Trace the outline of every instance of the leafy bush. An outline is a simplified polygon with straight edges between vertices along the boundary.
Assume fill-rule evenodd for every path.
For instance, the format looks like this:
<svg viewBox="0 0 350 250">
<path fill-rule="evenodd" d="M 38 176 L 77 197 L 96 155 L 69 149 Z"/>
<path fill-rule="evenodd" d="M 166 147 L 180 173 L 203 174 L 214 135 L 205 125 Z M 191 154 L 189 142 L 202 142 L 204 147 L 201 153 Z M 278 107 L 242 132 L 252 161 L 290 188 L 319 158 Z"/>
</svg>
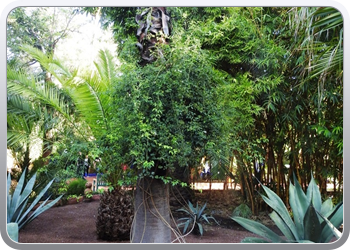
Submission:
<svg viewBox="0 0 350 250">
<path fill-rule="evenodd" d="M 239 216 L 245 218 L 249 218 L 252 214 L 252 212 L 250 208 L 245 204 L 242 204 L 240 205 L 234 209 L 233 214 L 232 212 L 232 217 Z"/>
<path fill-rule="evenodd" d="M 183 231 L 183 235 L 187 232 L 191 232 L 191 231 L 195 234 L 199 234 L 202 236 L 204 232 L 202 224 L 204 221 L 210 224 L 209 219 L 211 219 L 217 223 L 218 224 L 219 224 L 215 219 L 215 218 L 211 216 L 207 216 L 204 212 L 207 203 L 204 204 L 203 207 L 199 207 L 198 202 L 195 208 L 192 203 L 189 201 L 188 208 L 190 209 L 184 208 L 179 209 L 176 211 L 180 211 L 184 212 L 189 215 L 188 217 L 180 218 L 179 221 L 185 221 L 180 223 L 176 226 L 180 227 L 184 226 Z"/>
<path fill-rule="evenodd" d="M 73 180 L 68 184 L 67 191 L 66 195 L 83 195 L 84 193 L 86 181 L 87 180 L 80 178 Z"/>
<path fill-rule="evenodd" d="M 25 225 L 29 223 L 39 215 L 54 205 L 62 196 L 57 197 L 54 201 L 48 202 L 50 196 L 45 200 L 31 213 L 30 213 L 39 202 L 43 196 L 49 188 L 54 180 L 51 180 L 39 193 L 31 203 L 29 203 L 29 199 L 32 193 L 35 184 L 36 178 L 36 173 L 31 177 L 29 181 L 25 183 L 26 170 L 24 170 L 20 178 L 14 191 L 11 193 L 11 173 L 8 174 L 7 183 L 7 219 L 8 229 L 12 231 L 8 235 L 18 235 L 18 231 Z M 13 240 L 17 240 L 17 238 L 13 238 Z"/>
<path fill-rule="evenodd" d="M 312 177 L 305 195 L 294 174 L 294 185 L 290 182 L 289 191 L 289 200 L 293 215 L 293 220 L 280 197 L 270 189 L 263 185 L 262 186 L 267 196 L 262 195 L 263 200 L 274 210 L 270 215 L 270 217 L 281 231 L 285 237 L 281 237 L 262 224 L 251 220 L 240 217 L 232 217 L 232 219 L 250 231 L 263 237 L 265 239 L 250 237 L 245 238 L 242 242 L 259 243 L 287 243 L 291 242 L 306 243 L 324 243 L 328 242 L 332 239 L 333 235 L 340 239 L 341 234 L 337 228 L 343 223 L 343 201 L 334 206 L 330 198 L 322 203 L 319 189 L 313 177 Z"/>
</svg>

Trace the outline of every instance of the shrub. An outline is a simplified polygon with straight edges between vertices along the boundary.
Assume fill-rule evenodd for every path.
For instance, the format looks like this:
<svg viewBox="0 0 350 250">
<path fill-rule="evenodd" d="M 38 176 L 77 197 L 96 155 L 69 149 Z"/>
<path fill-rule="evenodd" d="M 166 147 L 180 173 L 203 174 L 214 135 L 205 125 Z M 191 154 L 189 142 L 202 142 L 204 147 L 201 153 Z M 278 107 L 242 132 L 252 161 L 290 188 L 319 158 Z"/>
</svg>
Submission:
<svg viewBox="0 0 350 250">
<path fill-rule="evenodd" d="M 245 218 L 249 218 L 252 214 L 252 212 L 250 208 L 245 204 L 242 204 L 240 205 L 234 209 L 233 214 L 232 212 L 232 217 L 239 216 Z"/>
<path fill-rule="evenodd" d="M 67 193 L 65 193 L 69 196 L 70 195 L 83 195 L 84 193 L 85 188 L 86 180 L 81 178 L 79 178 L 72 181 L 68 184 Z"/>
</svg>

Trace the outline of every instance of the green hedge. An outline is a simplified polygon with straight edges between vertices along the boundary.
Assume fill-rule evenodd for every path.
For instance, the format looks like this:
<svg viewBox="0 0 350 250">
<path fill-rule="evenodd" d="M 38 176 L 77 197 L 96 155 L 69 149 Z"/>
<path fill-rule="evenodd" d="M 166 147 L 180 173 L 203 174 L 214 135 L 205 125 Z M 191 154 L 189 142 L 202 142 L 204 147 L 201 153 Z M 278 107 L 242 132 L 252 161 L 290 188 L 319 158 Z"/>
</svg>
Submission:
<svg viewBox="0 0 350 250">
<path fill-rule="evenodd" d="M 85 185 L 87 181 L 84 179 L 83 179 L 79 178 L 81 179 L 76 179 L 70 182 L 67 189 L 67 195 L 84 195 Z"/>
</svg>

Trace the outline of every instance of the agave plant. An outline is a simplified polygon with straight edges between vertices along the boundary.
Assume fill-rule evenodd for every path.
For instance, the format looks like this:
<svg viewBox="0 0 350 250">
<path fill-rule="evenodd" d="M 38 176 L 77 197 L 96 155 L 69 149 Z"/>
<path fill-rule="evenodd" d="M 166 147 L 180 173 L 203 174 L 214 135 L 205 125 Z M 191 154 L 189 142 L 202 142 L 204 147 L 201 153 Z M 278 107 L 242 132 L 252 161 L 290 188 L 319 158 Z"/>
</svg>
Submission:
<svg viewBox="0 0 350 250">
<path fill-rule="evenodd" d="M 184 208 L 179 209 L 176 211 L 180 211 L 184 212 L 189 215 L 188 217 L 180 218 L 179 221 L 185 221 L 180 223 L 176 226 L 180 227 L 184 226 L 183 230 L 183 234 L 184 234 L 192 229 L 194 234 L 199 234 L 202 236 L 204 232 L 202 222 L 206 221 L 204 222 L 210 223 L 208 219 L 211 219 L 217 223 L 218 224 L 219 224 L 215 219 L 214 217 L 210 216 L 208 216 L 204 213 L 203 213 L 206 207 L 207 203 L 204 204 L 203 207 L 199 207 L 198 202 L 195 208 L 189 200 L 188 204 L 188 208 L 190 209 Z"/>
<path fill-rule="evenodd" d="M 278 235 L 261 223 L 240 217 L 232 217 L 232 219 L 248 230 L 264 238 L 247 237 L 241 242 L 252 243 L 288 243 L 292 242 L 305 243 L 324 243 L 328 242 L 332 239 L 333 235 L 339 239 L 342 233 L 337 229 L 343 222 L 343 201 L 334 206 L 330 197 L 322 203 L 320 191 L 313 177 L 312 177 L 305 195 L 294 174 L 294 185 L 290 182 L 289 191 L 289 201 L 293 216 L 293 220 L 280 197 L 270 189 L 263 185 L 262 186 L 267 196 L 261 195 L 264 201 L 274 210 L 270 215 L 270 217 L 283 234 L 284 238 Z"/>
<path fill-rule="evenodd" d="M 57 202 L 59 201 L 62 196 L 57 197 L 54 201 L 49 202 L 50 196 L 44 201 L 31 213 L 30 213 L 39 202 L 43 196 L 52 184 L 54 180 L 51 180 L 41 191 L 29 205 L 29 198 L 32 193 L 36 178 L 36 173 L 31 177 L 29 181 L 25 184 L 25 176 L 26 170 L 24 170 L 13 193 L 12 194 L 10 190 L 11 182 L 11 174 L 8 174 L 7 185 L 7 224 L 9 229 L 15 230 L 19 230 L 25 225 L 29 223 L 42 213 L 53 206 Z M 9 232 L 9 235 L 15 235 L 17 232 Z M 18 227 L 14 226 L 14 223 L 18 225 Z"/>
</svg>

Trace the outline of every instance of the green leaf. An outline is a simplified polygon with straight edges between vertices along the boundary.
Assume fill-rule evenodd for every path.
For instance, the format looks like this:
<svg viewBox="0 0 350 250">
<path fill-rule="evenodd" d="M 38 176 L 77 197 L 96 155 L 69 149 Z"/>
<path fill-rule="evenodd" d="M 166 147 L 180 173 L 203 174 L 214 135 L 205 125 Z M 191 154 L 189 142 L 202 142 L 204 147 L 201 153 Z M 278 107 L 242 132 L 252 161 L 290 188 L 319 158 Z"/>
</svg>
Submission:
<svg viewBox="0 0 350 250">
<path fill-rule="evenodd" d="M 321 226 L 317 213 L 311 202 L 310 205 L 307 210 L 304 219 L 304 240 L 309 240 L 316 243 L 319 243 L 319 239 L 321 232 L 322 229 Z"/>
<path fill-rule="evenodd" d="M 262 186 L 268 197 L 261 195 L 263 200 L 273 209 L 276 211 L 283 220 L 293 234 L 296 240 L 299 240 L 299 235 L 296 227 L 290 216 L 288 211 L 286 207 L 281 199 L 278 195 L 268 188 L 266 186 L 262 185 Z"/>
<path fill-rule="evenodd" d="M 312 175 L 311 176 L 311 180 L 308 187 L 307 192 L 307 197 L 309 201 L 312 201 L 312 205 L 314 206 L 317 211 L 321 211 L 322 203 L 321 194 L 317 185 Z"/>
<path fill-rule="evenodd" d="M 308 208 L 309 202 L 308 204 L 307 198 L 296 178 L 295 174 L 293 173 L 294 182 L 294 186 L 290 181 L 289 190 L 289 202 L 293 212 L 294 222 L 297 229 L 298 237 L 294 238 L 297 240 L 299 237 L 299 239 L 303 238 L 304 234 L 304 229 L 303 222 L 304 216 Z"/>
<path fill-rule="evenodd" d="M 199 219 L 200 218 L 203 212 L 206 207 L 207 203 L 206 202 L 200 210 L 198 214 Z M 198 204 L 197 202 L 197 206 L 198 208 Z"/>
<path fill-rule="evenodd" d="M 327 213 L 322 215 L 324 217 L 328 219 L 326 220 L 329 220 L 335 228 L 339 228 L 339 227 L 343 222 L 343 202 L 339 202 L 333 209 L 333 210 Z M 332 229 L 328 226 L 323 224 L 327 224 L 325 220 L 323 223 L 322 221 L 323 228 L 320 239 L 321 238 L 323 242 L 329 242 L 331 239 L 333 235 Z"/>
<path fill-rule="evenodd" d="M 28 200 L 34 186 L 36 177 L 36 172 L 27 183 L 23 189 L 23 186 L 26 170 L 24 170 L 15 190 L 16 197 L 12 196 L 9 193 L 8 196 L 11 197 L 8 207 L 7 214 L 8 223 L 13 222 L 17 222 L 19 230 L 26 224 L 30 222 L 40 214 L 45 211 L 51 207 L 60 199 L 61 199 L 62 195 L 58 197 L 53 201 L 48 204 L 46 204 L 49 198 L 44 202 L 35 210 L 31 214 L 31 212 L 51 185 L 54 180 L 51 180 L 46 186 L 36 197 L 29 207 L 27 207 Z M 8 181 L 7 183 L 9 186 L 11 182 L 9 180 L 12 178 L 8 177 Z"/>
<path fill-rule="evenodd" d="M 258 222 L 244 218 L 240 217 L 231 217 L 231 219 L 232 219 L 251 232 L 252 232 L 265 238 L 270 240 L 273 243 L 278 243 L 287 242 L 284 240 L 270 229 L 264 225 Z"/>
<path fill-rule="evenodd" d="M 63 195 L 61 195 L 54 200 L 46 204 L 48 202 L 49 198 L 42 203 L 26 220 L 19 225 L 20 230 L 24 225 L 25 225 L 32 221 L 33 220 L 42 213 L 44 212 L 53 206 L 61 199 Z M 28 208 L 27 212 L 29 210 Z M 27 217 L 22 217 L 25 218 Z"/>
<path fill-rule="evenodd" d="M 204 232 L 203 227 L 201 223 L 197 223 L 200 233 L 200 235 L 203 235 Z"/>
<path fill-rule="evenodd" d="M 333 202 L 331 197 L 330 196 L 327 200 L 322 203 L 321 212 L 320 210 L 321 214 L 323 214 L 324 215 L 333 210 L 334 207 Z"/>
<path fill-rule="evenodd" d="M 328 228 L 330 228 L 334 236 L 338 239 L 342 236 L 342 233 L 332 224 L 330 220 L 329 220 L 320 213 L 319 213 L 316 211 L 327 224 L 328 226 Z M 326 242 L 328 242 L 329 241 L 331 237 L 328 236 L 325 241 Z"/>
<path fill-rule="evenodd" d="M 280 230 L 283 234 L 284 235 L 285 235 L 287 239 L 293 242 L 295 239 L 294 235 L 291 233 L 290 229 L 281 218 L 274 210 L 269 216 L 273 220 L 276 225 Z"/>
</svg>

